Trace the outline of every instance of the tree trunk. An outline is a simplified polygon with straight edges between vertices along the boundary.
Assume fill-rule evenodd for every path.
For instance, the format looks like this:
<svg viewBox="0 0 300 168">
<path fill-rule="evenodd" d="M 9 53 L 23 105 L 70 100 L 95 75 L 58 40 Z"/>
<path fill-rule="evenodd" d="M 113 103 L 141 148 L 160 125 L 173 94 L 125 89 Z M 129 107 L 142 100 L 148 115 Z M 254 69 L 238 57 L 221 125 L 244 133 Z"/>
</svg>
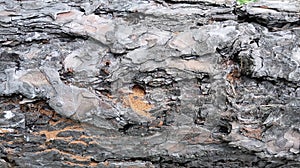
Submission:
<svg viewBox="0 0 300 168">
<path fill-rule="evenodd" d="M 300 167 L 299 149 L 300 145 L 300 67 L 300 5 L 299 1 L 278 0 L 260 1 L 240 6 L 232 0 L 123 0 L 65 1 L 0 0 L 0 109 L 0 167 L 26 167 L 30 168 L 47 167 Z"/>
</svg>

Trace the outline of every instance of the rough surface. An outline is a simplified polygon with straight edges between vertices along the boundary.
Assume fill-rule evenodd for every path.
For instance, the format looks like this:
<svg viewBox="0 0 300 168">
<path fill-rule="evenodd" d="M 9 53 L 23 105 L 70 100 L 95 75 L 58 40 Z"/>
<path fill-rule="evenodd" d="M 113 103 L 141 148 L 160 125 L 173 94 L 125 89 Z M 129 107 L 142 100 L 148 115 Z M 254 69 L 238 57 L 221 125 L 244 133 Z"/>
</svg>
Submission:
<svg viewBox="0 0 300 168">
<path fill-rule="evenodd" d="M 299 1 L 277 0 L 260 1 L 242 6 L 231 0 L 150 0 L 40 1 L 28 1 L 0 0 L 0 141 L 0 167 L 190 167 L 300 167 L 300 83 L 300 5 Z"/>
</svg>

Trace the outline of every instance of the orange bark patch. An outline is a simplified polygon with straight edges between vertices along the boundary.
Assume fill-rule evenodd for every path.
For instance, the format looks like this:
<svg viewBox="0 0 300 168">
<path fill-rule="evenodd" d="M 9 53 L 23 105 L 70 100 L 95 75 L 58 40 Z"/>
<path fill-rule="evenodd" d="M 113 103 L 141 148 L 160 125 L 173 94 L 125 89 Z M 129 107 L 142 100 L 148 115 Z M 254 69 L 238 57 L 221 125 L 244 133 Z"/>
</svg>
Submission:
<svg viewBox="0 0 300 168">
<path fill-rule="evenodd" d="M 158 127 L 164 126 L 162 125 L 164 124 L 163 121 L 160 121 L 157 126 Z"/>
<path fill-rule="evenodd" d="M 239 80 L 240 76 L 240 73 L 238 69 L 236 68 L 234 69 L 228 74 L 227 75 L 226 77 L 229 82 L 233 83 L 238 80 Z"/>
<path fill-rule="evenodd" d="M 44 115 L 48 116 L 52 116 L 54 113 L 54 111 L 42 109 L 41 108 L 39 112 Z"/>
<path fill-rule="evenodd" d="M 99 145 L 99 143 L 98 142 L 93 140 L 94 141 L 90 141 L 89 144 L 90 145 Z"/>
<path fill-rule="evenodd" d="M 103 162 L 104 167 L 105 166 L 109 166 L 110 163 L 108 161 L 104 161 L 106 162 Z"/>
<path fill-rule="evenodd" d="M 0 134 L 11 133 L 16 132 L 16 130 L 7 128 L 0 128 Z"/>
<path fill-rule="evenodd" d="M 81 167 L 85 167 L 87 165 L 76 163 L 75 163 L 68 161 L 63 162 L 68 165 L 76 167 L 75 166 Z"/>
<path fill-rule="evenodd" d="M 98 163 L 96 162 L 92 162 L 88 165 L 91 167 L 95 167 L 98 166 Z"/>
<path fill-rule="evenodd" d="M 85 161 L 89 162 L 91 160 L 91 156 L 83 156 L 75 155 L 71 155 L 70 157 L 75 160 L 81 162 L 85 162 Z"/>
<path fill-rule="evenodd" d="M 58 150 L 58 149 L 53 148 L 51 149 L 47 149 L 43 151 L 37 152 L 38 153 L 45 153 L 54 151 L 62 155 L 71 155 L 69 153 Z"/>
<path fill-rule="evenodd" d="M 56 139 L 69 139 L 66 137 L 57 137 L 57 134 L 61 132 L 68 131 L 83 131 L 83 128 L 77 126 L 73 126 L 71 127 L 67 127 L 61 130 L 50 131 L 44 130 L 45 131 L 40 131 L 39 134 L 43 134 L 45 135 L 47 140 L 45 141 L 48 141 Z"/>
<path fill-rule="evenodd" d="M 69 165 L 76 166 L 86 167 L 86 164 L 80 164 L 84 162 L 89 162 L 89 165 L 93 167 L 98 165 L 99 164 L 91 161 L 92 156 L 86 156 L 76 155 L 66 152 L 58 150 L 58 149 L 53 148 L 51 149 L 47 149 L 41 152 L 37 152 L 40 153 L 45 153 L 49 152 L 54 151 L 67 158 L 72 159 L 72 162 L 70 161 L 63 162 Z M 77 163 L 74 163 L 75 162 Z"/>
<path fill-rule="evenodd" d="M 141 87 L 136 85 L 132 88 L 132 93 L 128 95 L 128 97 L 124 100 L 124 104 L 127 106 L 131 107 L 135 112 L 142 116 L 148 117 L 150 118 L 151 116 L 152 115 L 147 112 L 148 111 L 154 106 L 149 103 L 145 101 L 144 97 L 146 94 L 145 90 Z"/>
<path fill-rule="evenodd" d="M 65 123 L 73 123 L 74 121 L 73 120 L 64 118 L 60 118 L 58 121 L 54 121 L 50 120 L 49 123 L 51 126 L 55 126 L 60 123 L 64 122 Z M 59 118 L 59 115 L 58 117 L 56 113 L 54 116 L 54 117 Z"/>
<path fill-rule="evenodd" d="M 244 127 L 246 128 L 242 128 L 242 131 L 243 135 L 248 137 L 253 138 L 260 140 L 261 140 L 262 136 L 261 138 L 262 130 L 260 128 L 254 129 L 255 128 L 250 128 Z"/>
<path fill-rule="evenodd" d="M 81 144 L 85 146 L 89 145 L 85 142 L 83 141 L 73 141 L 68 144 Z"/>
<path fill-rule="evenodd" d="M 93 137 L 85 135 L 82 135 L 78 138 L 80 139 L 84 139 L 93 138 Z"/>
</svg>

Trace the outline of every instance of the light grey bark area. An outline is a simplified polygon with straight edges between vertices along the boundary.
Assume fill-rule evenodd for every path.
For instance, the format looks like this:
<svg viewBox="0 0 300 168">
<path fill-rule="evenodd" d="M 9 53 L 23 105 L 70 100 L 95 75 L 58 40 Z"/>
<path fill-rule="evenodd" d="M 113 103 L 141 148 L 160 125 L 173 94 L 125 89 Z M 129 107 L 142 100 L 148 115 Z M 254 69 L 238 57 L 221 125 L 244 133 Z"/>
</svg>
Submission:
<svg viewBox="0 0 300 168">
<path fill-rule="evenodd" d="M 231 0 L 127 0 L 30 1 L 0 0 L 0 124 L 0 167 L 151 167 L 300 167 L 300 83 L 300 1 L 277 0 L 260 1 L 242 6 Z"/>
</svg>

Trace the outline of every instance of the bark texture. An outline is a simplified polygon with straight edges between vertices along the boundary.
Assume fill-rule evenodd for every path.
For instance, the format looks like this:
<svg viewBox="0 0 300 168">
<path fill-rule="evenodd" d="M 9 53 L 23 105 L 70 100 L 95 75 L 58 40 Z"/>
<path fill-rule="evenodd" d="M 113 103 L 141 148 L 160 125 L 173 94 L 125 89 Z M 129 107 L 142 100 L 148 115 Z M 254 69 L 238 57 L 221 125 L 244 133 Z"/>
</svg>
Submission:
<svg viewBox="0 0 300 168">
<path fill-rule="evenodd" d="M 300 83 L 300 2 L 285 0 L 263 0 L 242 6 L 237 5 L 234 0 L 95 0 L 59 1 L 53 0 L 31 1 L 0 0 L 0 133 L 0 167 L 26 167 L 30 168 L 49 167 L 300 167 Z"/>
</svg>

